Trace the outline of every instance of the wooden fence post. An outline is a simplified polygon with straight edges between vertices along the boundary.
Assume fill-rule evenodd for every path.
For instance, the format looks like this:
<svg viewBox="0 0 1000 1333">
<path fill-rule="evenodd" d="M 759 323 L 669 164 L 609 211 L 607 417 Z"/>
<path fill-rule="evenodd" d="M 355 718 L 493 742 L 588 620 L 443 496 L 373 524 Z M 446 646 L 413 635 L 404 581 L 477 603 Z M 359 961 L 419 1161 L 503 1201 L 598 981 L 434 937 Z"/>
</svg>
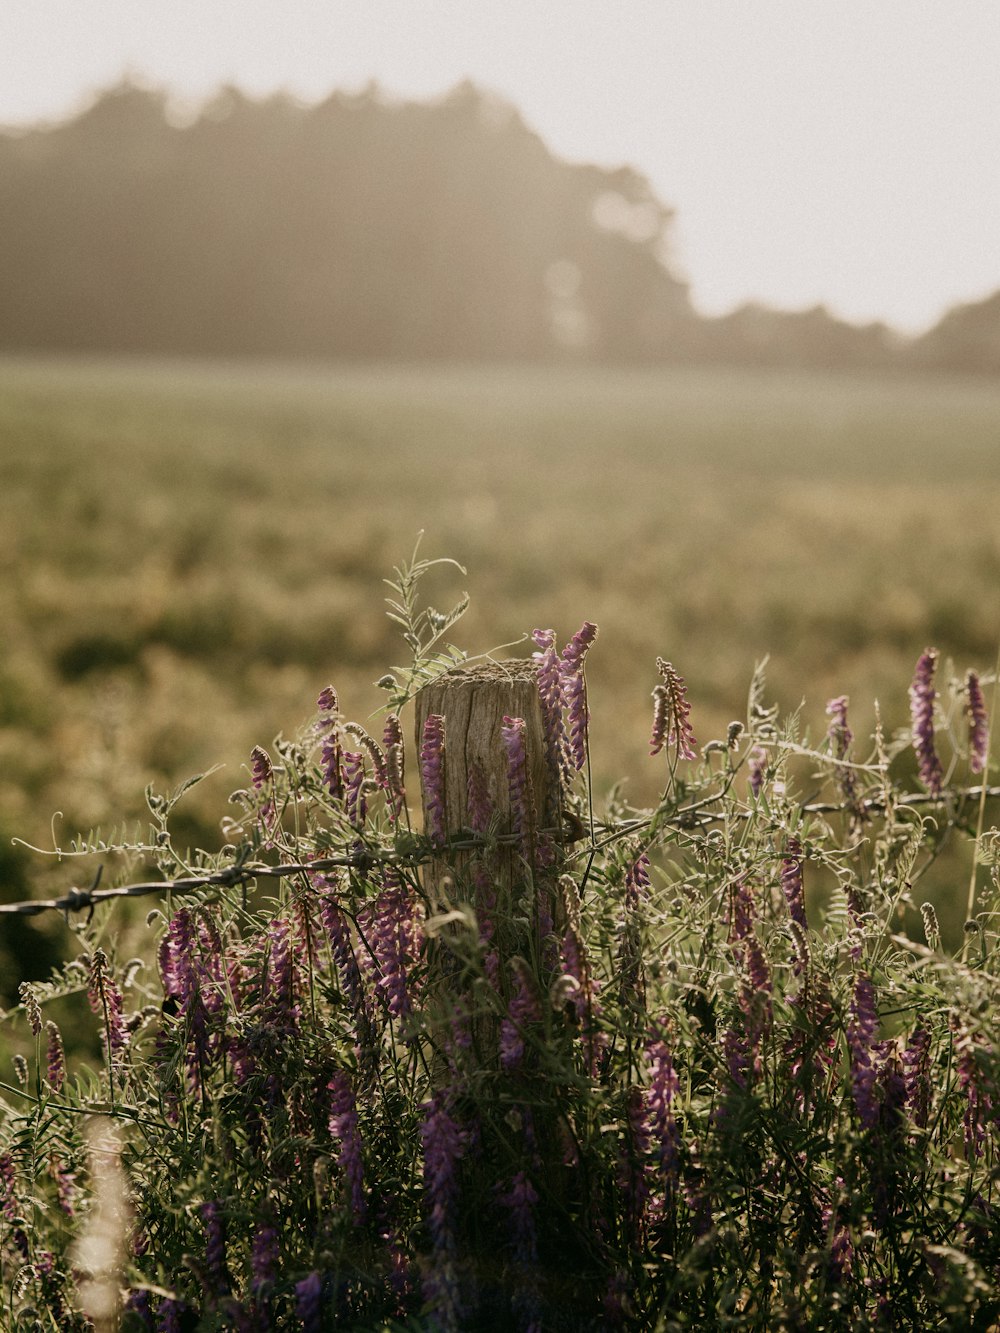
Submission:
<svg viewBox="0 0 1000 1333">
<path fill-rule="evenodd" d="M 470 807 L 470 790 L 478 786 L 492 814 L 497 834 L 509 834 L 513 823 L 507 756 L 501 733 L 504 717 L 523 718 L 529 789 L 533 799 L 535 830 L 558 827 L 562 801 L 558 766 L 549 756 L 537 677 L 537 663 L 530 658 L 491 663 L 453 670 L 426 687 L 416 697 L 416 742 L 419 755 L 427 718 L 436 714 L 444 719 L 445 748 L 443 805 L 445 833 L 450 836 L 476 827 L 477 811 Z M 498 888 L 510 887 L 518 872 L 523 852 L 515 847 L 504 847 L 491 865 Z M 448 872 L 447 865 L 437 864 L 429 877 L 431 890 Z M 425 827 L 429 825 L 428 791 L 422 792 Z M 448 857 L 456 869 L 469 859 L 460 855 Z"/>
</svg>

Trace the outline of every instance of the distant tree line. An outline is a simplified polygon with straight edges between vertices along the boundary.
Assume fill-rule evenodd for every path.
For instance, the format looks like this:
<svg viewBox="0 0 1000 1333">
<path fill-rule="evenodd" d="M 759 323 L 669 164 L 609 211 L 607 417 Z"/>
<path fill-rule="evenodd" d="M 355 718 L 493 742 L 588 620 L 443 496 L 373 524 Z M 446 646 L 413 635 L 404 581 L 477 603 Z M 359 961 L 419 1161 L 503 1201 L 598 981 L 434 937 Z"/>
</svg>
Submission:
<svg viewBox="0 0 1000 1333">
<path fill-rule="evenodd" d="M 882 323 L 859 327 L 837 320 L 822 307 L 792 314 L 749 305 L 721 319 L 700 318 L 669 262 L 672 213 L 633 168 L 613 170 L 558 160 L 509 104 L 466 83 L 435 103 L 403 103 L 387 100 L 376 87 L 305 106 L 284 95 L 256 101 L 229 87 L 182 123 L 165 93 L 122 83 L 69 121 L 0 135 L 0 350 L 302 356 L 343 359 L 586 360 L 630 363 L 692 362 L 849 367 L 900 365 L 1000 372 L 1000 295 L 952 311 L 925 337 L 907 342 Z"/>
</svg>

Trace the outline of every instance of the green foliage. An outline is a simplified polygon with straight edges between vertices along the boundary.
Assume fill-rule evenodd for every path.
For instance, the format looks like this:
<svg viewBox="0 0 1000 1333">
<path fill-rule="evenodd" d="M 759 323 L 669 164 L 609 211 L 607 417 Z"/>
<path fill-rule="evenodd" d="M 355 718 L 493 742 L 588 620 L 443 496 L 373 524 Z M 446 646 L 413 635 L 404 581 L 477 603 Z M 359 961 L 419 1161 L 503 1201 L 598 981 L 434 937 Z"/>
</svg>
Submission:
<svg viewBox="0 0 1000 1333">
<path fill-rule="evenodd" d="M 107 907 L 77 929 L 78 954 L 63 975 L 27 994 L 9 1021 L 22 1044 L 0 1104 L 0 1237 L 11 1327 L 83 1328 L 83 1311 L 125 1300 L 124 1328 L 272 1329 L 988 1329 L 1000 1316 L 1000 1120 L 1000 860 L 984 802 L 969 788 L 961 693 L 940 688 L 931 720 L 939 746 L 950 746 L 949 785 L 937 800 L 913 786 L 908 733 L 878 737 L 870 755 L 855 751 L 843 725 L 812 743 L 795 717 L 781 724 L 758 668 L 745 721 L 689 763 L 669 754 L 655 808 L 633 809 L 616 794 L 591 830 L 507 829 L 494 813 L 479 836 L 432 847 L 401 800 L 404 777 L 394 721 L 380 740 L 343 718 L 331 692 L 298 738 L 252 754 L 249 787 L 235 793 L 223 849 L 188 857 L 175 849 L 169 827 L 182 792 L 147 796 L 154 821 L 141 853 L 172 881 L 199 870 L 216 877 L 151 913 L 157 967 L 117 951 Z M 923 910 L 924 936 L 903 929 L 944 843 L 968 837 L 979 865 L 966 944 L 944 949 L 933 911 Z M 83 987 L 101 1031 L 103 1059 L 64 1079 L 43 1021 Z M 434 662 L 442 617 L 420 609 L 417 586 L 433 565 L 415 556 L 395 577 L 390 607 L 419 663 Z M 564 724 L 580 725 L 586 692 L 563 682 Z M 522 769 L 510 762 L 511 802 L 524 798 Z M 566 809 L 586 808 L 589 792 L 565 790 Z M 116 859 L 105 841 L 78 848 Z"/>
</svg>

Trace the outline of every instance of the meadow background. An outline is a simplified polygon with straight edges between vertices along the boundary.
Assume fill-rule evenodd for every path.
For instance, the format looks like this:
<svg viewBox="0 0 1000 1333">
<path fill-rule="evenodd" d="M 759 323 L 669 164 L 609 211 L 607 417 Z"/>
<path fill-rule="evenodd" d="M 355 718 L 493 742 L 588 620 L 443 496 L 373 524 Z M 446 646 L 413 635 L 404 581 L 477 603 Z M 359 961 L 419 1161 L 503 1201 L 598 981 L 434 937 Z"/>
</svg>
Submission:
<svg viewBox="0 0 1000 1333">
<path fill-rule="evenodd" d="M 344 366 L 6 356 L 0 363 L 0 542 L 6 574 L 0 587 L 0 889 L 6 901 L 61 892 L 85 876 L 80 866 L 31 855 L 12 838 L 47 847 L 76 833 L 145 819 L 144 785 L 163 789 L 216 764 L 223 766 L 179 806 L 177 842 L 218 847 L 229 792 L 246 784 L 249 748 L 307 723 L 320 688 L 333 681 L 350 715 L 363 719 L 383 702 L 373 682 L 406 652 L 383 613 L 384 578 L 425 530 L 422 554 L 452 556 L 469 570 L 437 575 L 441 605 L 467 587 L 473 603 L 455 638 L 473 655 L 516 640 L 537 624 L 569 635 L 586 617 L 599 623 L 600 639 L 588 662 L 595 786 L 599 796 L 626 776 L 625 796 L 638 805 L 653 800 L 663 773 L 647 753 L 656 654 L 672 660 L 688 681 L 697 737 L 703 745 L 745 714 L 749 677 L 766 654 L 769 696 L 816 741 L 826 732 L 825 701 L 846 691 L 860 754 L 867 752 L 878 698 L 887 732 L 909 724 L 907 688 L 918 653 L 933 643 L 960 675 L 970 665 L 989 671 L 997 655 L 1000 570 L 1000 385 L 978 378 L 706 368 Z M 45 971 L 67 935 L 56 915 L 5 923 L 7 997 L 21 976 Z M 945 860 L 929 871 L 923 894 L 937 901 L 947 932 L 959 932 L 968 871 Z"/>
</svg>

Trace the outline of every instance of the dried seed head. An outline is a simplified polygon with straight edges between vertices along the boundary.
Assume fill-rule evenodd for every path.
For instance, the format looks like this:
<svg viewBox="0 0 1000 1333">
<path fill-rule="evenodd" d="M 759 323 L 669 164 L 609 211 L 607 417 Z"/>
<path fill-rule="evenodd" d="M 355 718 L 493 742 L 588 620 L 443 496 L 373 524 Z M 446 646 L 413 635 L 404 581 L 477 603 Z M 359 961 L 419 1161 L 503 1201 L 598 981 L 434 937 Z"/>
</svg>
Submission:
<svg viewBox="0 0 1000 1333">
<path fill-rule="evenodd" d="M 939 923 L 934 906 L 929 901 L 921 904 L 920 909 L 926 941 L 929 948 L 935 950 L 939 950 L 941 940 Z"/>
<path fill-rule="evenodd" d="M 39 1004 L 36 994 L 28 982 L 22 982 L 19 988 L 19 994 L 33 1035 L 37 1036 L 41 1034 L 43 1022 Z"/>
</svg>

